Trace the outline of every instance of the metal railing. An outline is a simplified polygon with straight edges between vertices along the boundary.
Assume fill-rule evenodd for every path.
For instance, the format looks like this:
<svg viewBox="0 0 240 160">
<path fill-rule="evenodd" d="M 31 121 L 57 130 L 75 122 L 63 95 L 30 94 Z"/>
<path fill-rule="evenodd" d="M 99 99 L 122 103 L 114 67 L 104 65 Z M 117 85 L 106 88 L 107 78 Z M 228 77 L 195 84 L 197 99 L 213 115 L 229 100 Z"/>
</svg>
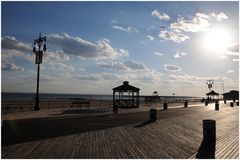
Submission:
<svg viewBox="0 0 240 160">
<path fill-rule="evenodd" d="M 1 104 L 1 110 L 3 114 L 8 113 L 16 112 L 33 111 L 35 103 L 35 101 L 33 100 L 31 101 L 2 101 Z M 60 109 L 64 110 L 70 108 L 70 107 L 74 101 L 75 100 L 44 100 L 39 102 L 40 110 Z M 89 100 L 90 104 L 89 108 L 99 109 L 103 109 L 112 108 L 112 100 Z"/>
</svg>

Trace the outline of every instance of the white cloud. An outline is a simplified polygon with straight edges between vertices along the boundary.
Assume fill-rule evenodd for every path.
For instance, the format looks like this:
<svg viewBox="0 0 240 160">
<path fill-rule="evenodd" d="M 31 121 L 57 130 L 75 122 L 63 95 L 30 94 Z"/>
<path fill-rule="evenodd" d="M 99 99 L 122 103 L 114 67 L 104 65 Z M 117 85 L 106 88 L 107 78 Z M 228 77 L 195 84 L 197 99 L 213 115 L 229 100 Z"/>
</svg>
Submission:
<svg viewBox="0 0 240 160">
<path fill-rule="evenodd" d="M 111 23 L 111 25 L 118 25 L 119 24 L 117 20 L 112 20 Z"/>
<path fill-rule="evenodd" d="M 16 39 L 15 37 L 5 36 L 3 36 L 1 40 L 2 44 L 1 45 L 2 49 L 1 50 L 2 61 L 4 62 L 5 61 L 9 62 L 10 61 L 15 61 L 13 60 L 17 57 L 24 59 L 33 63 L 34 61 L 34 54 L 33 56 L 31 44 L 25 43 Z"/>
<path fill-rule="evenodd" d="M 184 52 L 179 53 L 183 56 L 185 56 L 187 54 Z"/>
<path fill-rule="evenodd" d="M 150 40 L 154 40 L 154 37 L 153 36 L 147 35 L 147 38 Z"/>
<path fill-rule="evenodd" d="M 56 70 L 54 71 L 58 70 L 62 71 L 73 72 L 75 71 L 75 67 L 71 65 L 65 63 L 70 60 L 69 55 L 68 55 L 62 51 L 60 50 L 61 51 L 50 52 L 52 51 L 46 52 L 46 54 L 44 56 L 43 62 L 42 66 L 44 70 Z M 81 68 L 80 69 L 81 71 Z"/>
<path fill-rule="evenodd" d="M 97 81 L 102 80 L 100 79 L 102 78 L 97 75 L 83 75 L 79 76 L 75 76 L 72 78 L 79 80 L 92 81 Z"/>
<path fill-rule="evenodd" d="M 220 21 L 227 19 L 228 19 L 228 16 L 224 13 L 222 12 L 218 14 L 212 13 L 210 15 L 211 19 L 215 20 Z"/>
<path fill-rule="evenodd" d="M 239 62 L 239 59 L 234 59 L 231 61 L 235 62 Z"/>
<path fill-rule="evenodd" d="M 178 43 L 185 41 L 186 39 L 190 39 L 191 38 L 183 34 L 174 32 L 170 32 L 165 30 L 166 31 L 160 31 L 159 35 L 158 36 L 163 39 L 167 40 L 171 40 Z"/>
<path fill-rule="evenodd" d="M 122 56 L 128 56 L 129 55 L 129 51 L 124 49 L 119 49 L 119 53 L 120 52 Z"/>
<path fill-rule="evenodd" d="M 109 39 L 105 38 L 102 38 L 100 39 L 110 44 L 111 43 Z"/>
<path fill-rule="evenodd" d="M 126 60 L 128 61 L 120 62 L 110 62 L 106 63 L 102 62 L 103 63 L 98 63 L 99 66 L 105 68 L 109 69 L 124 70 L 147 70 L 147 68 L 142 62 L 138 62 L 133 60 Z"/>
<path fill-rule="evenodd" d="M 234 43 L 230 45 L 229 45 L 227 49 L 228 50 L 227 54 L 230 55 L 239 55 L 239 43 Z"/>
<path fill-rule="evenodd" d="M 112 28 L 122 31 L 127 32 L 136 32 L 137 34 L 138 30 L 134 27 L 129 26 L 125 28 L 121 26 L 117 25 L 112 25 Z"/>
<path fill-rule="evenodd" d="M 182 17 L 178 18 L 177 22 L 171 23 L 170 26 L 171 29 L 177 29 L 182 30 L 188 32 L 197 32 L 204 31 L 208 30 L 208 28 L 212 22 L 217 21 L 221 21 L 229 18 L 222 12 L 218 14 L 212 13 L 211 13 L 207 15 L 203 13 L 196 13 L 195 17 L 194 17 L 191 19 L 185 19 Z"/>
<path fill-rule="evenodd" d="M 230 69 L 226 72 L 229 74 L 234 73 L 234 71 Z"/>
<path fill-rule="evenodd" d="M 133 70 L 146 70 L 147 68 L 142 62 L 138 62 L 133 60 L 128 60 L 124 62 L 124 65 Z"/>
<path fill-rule="evenodd" d="M 3 65 L 1 66 L 2 70 L 11 71 L 24 71 L 24 68 L 16 65 L 17 64 L 12 63 L 8 63 L 4 62 L 0 65 Z"/>
<path fill-rule="evenodd" d="M 154 17 L 156 17 L 160 19 L 161 20 L 168 20 L 171 18 L 165 13 L 161 13 L 157 10 L 155 10 L 151 12 L 151 15 Z"/>
<path fill-rule="evenodd" d="M 104 63 L 106 62 L 102 62 L 97 64 L 100 65 L 98 66 L 109 69 L 123 70 L 127 70 L 127 67 L 121 62 L 112 62 Z"/>
<path fill-rule="evenodd" d="M 56 48 L 58 50 L 60 50 L 65 53 L 85 58 L 105 59 L 113 59 L 117 57 L 118 56 L 122 56 L 123 54 L 117 50 L 113 48 L 112 47 L 109 42 L 111 42 L 107 39 L 102 39 L 100 40 L 95 44 L 91 42 L 84 40 L 79 37 L 73 37 L 65 33 L 61 34 L 51 34 L 47 36 L 47 40 L 49 45 Z"/>
<path fill-rule="evenodd" d="M 152 53 L 158 56 L 160 56 L 165 55 L 163 53 L 157 52 Z"/>
<path fill-rule="evenodd" d="M 20 41 L 18 40 L 14 37 L 8 36 L 4 36 L 2 39 L 2 49 L 12 50 L 13 49 L 23 52 L 31 52 L 32 50 L 31 45 Z"/>
<path fill-rule="evenodd" d="M 41 75 L 40 80 L 43 81 L 51 81 L 56 80 L 56 77 L 54 77 L 47 75 Z"/>
<path fill-rule="evenodd" d="M 61 62 L 65 61 L 69 61 L 70 57 L 69 59 L 69 55 L 68 55 L 62 51 L 50 52 L 52 51 L 47 51 L 45 55 L 44 56 L 44 61 L 61 61 Z"/>
<path fill-rule="evenodd" d="M 186 53 L 182 52 L 177 52 L 174 56 L 174 58 L 179 58 L 186 55 Z"/>
<path fill-rule="evenodd" d="M 180 58 L 180 54 L 178 53 L 177 52 L 174 56 L 174 58 Z"/>
<path fill-rule="evenodd" d="M 166 71 L 174 72 L 181 71 L 181 68 L 179 66 L 170 64 L 166 64 L 165 63 L 164 68 Z"/>
</svg>

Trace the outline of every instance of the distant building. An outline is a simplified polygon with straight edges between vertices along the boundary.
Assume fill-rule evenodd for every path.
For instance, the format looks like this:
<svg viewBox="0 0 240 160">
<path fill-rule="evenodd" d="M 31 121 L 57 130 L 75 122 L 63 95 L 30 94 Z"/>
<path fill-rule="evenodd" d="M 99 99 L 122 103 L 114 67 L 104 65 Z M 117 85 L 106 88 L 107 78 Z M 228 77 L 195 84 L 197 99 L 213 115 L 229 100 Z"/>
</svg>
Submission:
<svg viewBox="0 0 240 160">
<path fill-rule="evenodd" d="M 232 91 L 221 94 L 223 95 L 223 99 L 226 100 L 239 100 L 239 91 L 235 90 L 232 90 Z"/>
</svg>

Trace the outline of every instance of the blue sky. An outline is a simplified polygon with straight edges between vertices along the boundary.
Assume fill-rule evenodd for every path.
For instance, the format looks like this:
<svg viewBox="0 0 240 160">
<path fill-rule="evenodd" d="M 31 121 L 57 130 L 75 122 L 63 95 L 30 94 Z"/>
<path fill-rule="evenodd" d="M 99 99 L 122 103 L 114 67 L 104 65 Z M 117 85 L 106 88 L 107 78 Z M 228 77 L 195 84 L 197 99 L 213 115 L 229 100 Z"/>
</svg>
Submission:
<svg viewBox="0 0 240 160">
<path fill-rule="evenodd" d="M 239 2 L 165 2 L 161 2 L 2 2 L 2 41 L 1 56 L 2 92 L 35 92 L 36 86 L 36 67 L 32 50 L 34 39 L 38 38 L 39 32 L 47 36 L 47 51 L 44 55 L 44 59 L 41 65 L 40 80 L 40 92 L 55 93 L 111 94 L 113 88 L 121 84 L 126 80 L 140 89 L 140 94 L 151 94 L 156 90 L 162 95 L 184 95 L 203 96 L 208 90 L 206 84 L 206 79 L 214 79 L 213 89 L 222 94 L 224 85 L 224 92 L 233 89 L 238 89 L 239 39 Z"/>
</svg>

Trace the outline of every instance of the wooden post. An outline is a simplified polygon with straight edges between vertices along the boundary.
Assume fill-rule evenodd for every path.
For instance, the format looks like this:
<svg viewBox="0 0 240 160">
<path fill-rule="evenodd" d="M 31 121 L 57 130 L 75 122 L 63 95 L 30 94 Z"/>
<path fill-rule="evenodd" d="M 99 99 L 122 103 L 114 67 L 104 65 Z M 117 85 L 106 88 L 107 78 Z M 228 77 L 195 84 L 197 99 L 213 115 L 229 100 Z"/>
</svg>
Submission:
<svg viewBox="0 0 240 160">
<path fill-rule="evenodd" d="M 205 101 L 205 106 L 208 106 L 208 101 Z"/>
<path fill-rule="evenodd" d="M 203 120 L 203 140 L 207 142 L 211 142 L 210 143 L 215 141 L 216 139 L 216 121 L 214 120 Z"/>
<path fill-rule="evenodd" d="M 234 103 L 232 102 L 230 102 L 230 106 L 233 107 L 234 107 Z"/>
<path fill-rule="evenodd" d="M 218 112 L 219 108 L 219 102 L 217 100 L 215 103 L 215 110 L 217 110 Z"/>
<path fill-rule="evenodd" d="M 186 99 L 184 102 L 184 106 L 185 108 L 188 107 L 188 101 Z"/>
<path fill-rule="evenodd" d="M 168 106 L 169 105 L 165 102 L 163 105 L 164 110 L 167 110 Z"/>
</svg>

